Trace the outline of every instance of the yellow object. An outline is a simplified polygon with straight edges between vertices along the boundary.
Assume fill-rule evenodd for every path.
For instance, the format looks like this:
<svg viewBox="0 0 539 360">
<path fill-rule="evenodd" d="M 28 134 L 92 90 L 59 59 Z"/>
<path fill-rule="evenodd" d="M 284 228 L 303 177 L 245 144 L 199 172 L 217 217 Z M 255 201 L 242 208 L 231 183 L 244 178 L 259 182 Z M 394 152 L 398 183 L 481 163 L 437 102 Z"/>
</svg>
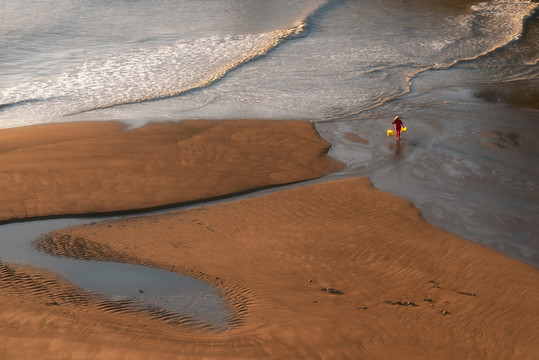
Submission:
<svg viewBox="0 0 539 360">
<path fill-rule="evenodd" d="M 401 132 L 406 132 L 407 131 L 407 127 L 402 127 L 401 130 Z"/>
<path fill-rule="evenodd" d="M 394 134 L 394 130 L 390 129 L 391 130 L 387 130 L 387 136 L 393 136 Z"/>
</svg>

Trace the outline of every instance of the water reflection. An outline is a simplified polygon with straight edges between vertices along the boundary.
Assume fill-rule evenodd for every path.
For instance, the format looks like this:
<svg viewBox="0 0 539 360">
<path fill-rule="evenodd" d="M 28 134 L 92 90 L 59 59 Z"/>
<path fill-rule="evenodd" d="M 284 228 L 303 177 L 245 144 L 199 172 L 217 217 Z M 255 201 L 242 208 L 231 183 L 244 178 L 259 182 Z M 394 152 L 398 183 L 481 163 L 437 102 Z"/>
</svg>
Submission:
<svg viewBox="0 0 539 360">
<path fill-rule="evenodd" d="M 406 143 L 405 141 L 401 139 L 400 141 L 392 141 L 388 144 L 388 148 L 390 152 L 394 153 L 395 155 L 399 156 L 404 153 L 404 152 L 406 148 Z"/>
</svg>

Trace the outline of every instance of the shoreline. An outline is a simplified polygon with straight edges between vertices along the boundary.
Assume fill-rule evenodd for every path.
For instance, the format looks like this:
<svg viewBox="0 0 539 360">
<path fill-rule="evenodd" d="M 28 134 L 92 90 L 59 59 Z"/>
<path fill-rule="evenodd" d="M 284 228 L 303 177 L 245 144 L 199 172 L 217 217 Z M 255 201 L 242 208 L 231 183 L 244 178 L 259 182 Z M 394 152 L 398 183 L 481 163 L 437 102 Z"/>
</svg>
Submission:
<svg viewBox="0 0 539 360">
<path fill-rule="evenodd" d="M 52 274 L 25 265 L 0 270 L 0 303 L 3 307 L 0 354 L 10 357 L 74 358 L 79 357 L 143 359 L 206 358 L 394 358 L 516 357 L 526 359 L 537 355 L 534 343 L 539 334 L 535 319 L 539 317 L 535 300 L 539 295 L 539 272 L 531 266 L 434 227 L 426 222 L 412 203 L 374 188 L 367 178 L 347 178 L 302 186 L 242 200 L 155 215 L 114 220 L 54 231 L 61 236 L 50 238 L 47 250 L 60 256 L 73 254 L 94 259 L 122 261 L 170 270 L 207 281 L 222 291 L 238 316 L 230 330 L 218 333 L 177 326 L 139 314 L 133 314 L 121 304 L 99 303 Z M 340 166 L 326 156 L 329 143 L 319 138 L 311 123 L 294 121 L 273 121 L 242 132 L 245 123 L 232 121 L 226 130 L 219 123 L 204 121 L 188 124 L 201 131 L 189 134 L 211 147 L 214 155 L 227 148 L 232 138 L 244 146 L 243 153 L 226 158 L 243 160 L 242 154 L 250 154 L 248 165 L 230 161 L 214 172 L 213 184 L 220 183 L 243 166 L 253 167 L 264 175 L 256 181 L 283 181 L 284 177 L 298 178 L 322 173 Z M 77 149 L 87 149 L 89 145 L 110 144 L 127 132 L 114 127 L 98 135 L 50 144 L 31 144 L 28 149 L 8 151 L 10 156 L 44 153 L 55 154 L 77 143 Z M 253 139 L 266 141 L 265 148 L 276 152 L 261 170 L 256 167 L 260 157 L 269 157 Z M 177 141 L 169 141 L 169 150 L 159 152 L 175 158 Z M 208 158 L 208 151 L 190 153 L 184 160 Z M 161 137 L 151 131 L 151 148 L 159 145 Z M 209 193 L 212 182 L 198 181 L 196 185 Z M 105 179 L 108 173 L 101 168 L 91 168 Z M 165 174 L 166 166 L 155 172 L 157 179 Z M 78 165 L 87 165 L 94 160 L 90 157 Z M 281 172 L 279 176 L 271 176 L 276 168 Z M 25 195 L 23 189 L 14 195 Z"/>
</svg>

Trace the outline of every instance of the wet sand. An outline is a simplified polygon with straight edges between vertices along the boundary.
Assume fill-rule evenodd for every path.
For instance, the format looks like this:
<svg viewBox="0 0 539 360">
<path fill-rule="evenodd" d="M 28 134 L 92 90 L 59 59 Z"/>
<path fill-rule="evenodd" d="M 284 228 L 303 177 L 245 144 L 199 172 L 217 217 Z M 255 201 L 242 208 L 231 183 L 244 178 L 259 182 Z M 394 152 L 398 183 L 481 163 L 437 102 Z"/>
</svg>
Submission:
<svg viewBox="0 0 539 360">
<path fill-rule="evenodd" d="M 1 312 L 0 353 L 3 358 L 194 359 L 272 359 L 295 358 L 352 359 L 512 358 L 537 359 L 539 273 L 532 267 L 427 224 L 409 201 L 375 190 L 367 178 L 352 178 L 299 187 L 245 200 L 160 215 L 107 222 L 56 231 L 42 248 L 57 255 L 122 261 L 159 267 L 206 280 L 222 291 L 236 315 L 227 331 L 213 332 L 132 312 L 121 303 L 102 303 L 52 274 L 28 267 L 3 264 L 0 268 L 0 298 Z M 317 137 L 310 124 L 292 122 L 312 135 L 300 140 L 318 144 L 309 156 L 304 151 L 305 143 L 294 152 L 281 148 L 295 145 L 298 141 L 285 141 L 269 129 L 263 139 L 285 153 L 284 158 L 267 156 L 270 164 L 280 167 L 290 159 L 306 159 L 302 168 L 295 160 L 285 173 L 297 179 L 312 173 L 311 164 L 324 163 L 318 177 L 340 166 L 321 155 L 328 145 Z M 233 176 L 225 170 L 239 165 L 232 162 L 223 165 L 214 178 Z M 224 134 L 220 142 L 210 136 L 214 149 L 229 149 Z M 257 153 L 258 141 L 245 144 L 246 152 Z M 256 138 L 263 127 L 242 138 Z M 208 192 L 208 182 L 194 183 Z M 289 123 L 279 122 L 268 126 L 281 127 Z M 124 134 L 119 131 L 110 138 L 118 139 Z M 200 132 L 207 139 L 211 128 Z M 290 138 L 299 136 L 286 129 Z M 107 211 L 102 202 L 98 211 Z M 180 156 L 171 150 L 168 156 Z"/>
<path fill-rule="evenodd" d="M 484 85 L 475 85 L 476 96 L 484 100 L 495 103 L 504 103 L 513 106 L 527 108 L 539 109 L 539 80 L 529 80 L 525 81 L 517 81 L 506 83 L 499 83 Z"/>
</svg>

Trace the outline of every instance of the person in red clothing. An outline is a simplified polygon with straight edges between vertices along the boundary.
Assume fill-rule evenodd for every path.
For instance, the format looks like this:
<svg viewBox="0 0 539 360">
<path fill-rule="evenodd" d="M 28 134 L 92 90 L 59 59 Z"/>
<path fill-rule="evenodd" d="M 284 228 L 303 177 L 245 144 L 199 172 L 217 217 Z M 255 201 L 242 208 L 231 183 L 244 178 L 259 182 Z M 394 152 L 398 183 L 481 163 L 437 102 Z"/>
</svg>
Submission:
<svg viewBox="0 0 539 360">
<path fill-rule="evenodd" d="M 400 141 L 400 136 L 402 126 L 403 128 L 403 123 L 400 117 L 401 116 L 396 116 L 392 122 L 395 126 L 396 137 L 396 141 Z"/>
</svg>

